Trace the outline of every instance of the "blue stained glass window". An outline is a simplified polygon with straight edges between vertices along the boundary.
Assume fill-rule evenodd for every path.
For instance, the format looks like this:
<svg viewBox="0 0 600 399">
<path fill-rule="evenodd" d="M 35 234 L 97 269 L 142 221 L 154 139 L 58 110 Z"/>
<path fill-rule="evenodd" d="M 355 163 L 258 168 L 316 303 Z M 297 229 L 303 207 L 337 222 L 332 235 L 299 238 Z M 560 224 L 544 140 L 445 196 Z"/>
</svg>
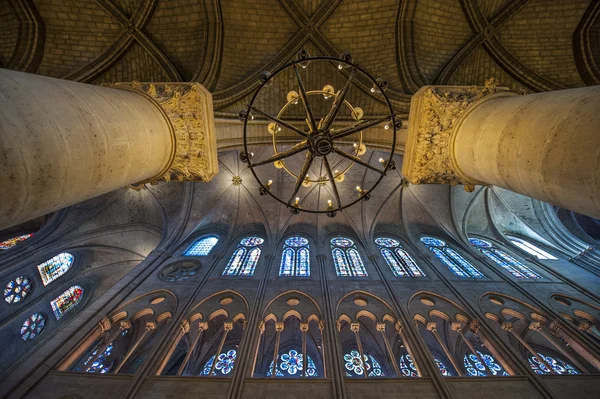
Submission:
<svg viewBox="0 0 600 399">
<path fill-rule="evenodd" d="M 217 358 L 217 362 L 214 368 L 212 376 L 227 376 L 233 369 L 237 353 L 236 350 L 233 349 L 226 352 L 222 352 Z M 214 362 L 215 356 L 212 356 L 207 362 L 204 367 L 201 375 L 205 376 L 209 375 Z"/>
<path fill-rule="evenodd" d="M 405 251 L 401 247 L 399 241 L 389 238 L 377 238 L 375 241 L 388 265 L 396 277 L 421 277 L 426 276 L 418 266 L 412 257 Z"/>
<path fill-rule="evenodd" d="M 491 243 L 481 239 L 475 238 L 469 238 L 470 243 L 490 259 L 513 275 L 518 278 L 525 278 L 538 279 L 542 277 L 533 271 L 528 267 L 500 249 L 494 247 Z"/>
<path fill-rule="evenodd" d="M 7 303 L 11 304 L 18 303 L 22 300 L 28 295 L 31 290 L 32 284 L 28 277 L 24 276 L 19 276 L 9 282 L 6 286 L 4 290 L 4 298 Z"/>
<path fill-rule="evenodd" d="M 538 352 L 537 355 L 545 361 L 552 369 L 556 374 L 581 374 L 576 368 L 562 360 L 550 356 L 546 356 Z M 535 356 L 531 355 L 528 360 L 531 368 L 535 373 L 540 374 L 552 374 L 552 371 Z"/>
<path fill-rule="evenodd" d="M 331 239 L 332 255 L 337 275 L 340 276 L 367 277 L 368 275 L 365 266 L 355 245 L 350 239 L 339 237 Z"/>
<path fill-rule="evenodd" d="M 184 256 L 204 256 L 208 255 L 213 248 L 218 242 L 218 236 L 207 236 L 209 237 L 204 237 L 198 240 L 189 248 L 185 251 Z"/>
<path fill-rule="evenodd" d="M 384 377 L 385 375 L 381 368 L 381 367 L 377 360 L 371 354 L 363 354 L 363 360 L 361 361 L 359 350 L 352 350 L 344 355 L 345 369 L 347 370 L 346 375 L 349 377 L 356 377 L 363 376 L 366 368 L 367 375 L 370 377 Z"/>
<path fill-rule="evenodd" d="M 438 368 L 443 376 L 452 376 L 452 374 L 442 361 L 436 358 L 434 358 L 434 361 L 438 367 Z"/>
<path fill-rule="evenodd" d="M 257 237 L 249 237 L 242 239 L 236 250 L 235 250 L 222 274 L 231 276 L 236 275 L 241 275 L 252 276 L 260 256 L 264 239 Z"/>
<path fill-rule="evenodd" d="M 111 354 L 114 348 L 114 344 L 112 341 L 106 348 L 103 353 L 96 358 L 85 370 L 86 372 L 91 373 L 98 373 L 103 374 L 107 373 L 111 369 L 114 362 L 108 362 L 107 359 Z M 98 349 L 96 349 L 88 358 L 84 363 L 85 367 L 93 358 L 97 353 Z"/>
<path fill-rule="evenodd" d="M 310 268 L 309 245 L 308 240 L 302 237 L 296 236 L 287 239 L 284 244 L 279 275 L 282 276 L 310 276 Z"/>
<path fill-rule="evenodd" d="M 493 376 L 507 376 L 509 375 L 496 361 L 492 355 L 487 354 L 477 351 L 479 358 L 474 354 L 472 353 L 465 354 L 464 359 L 464 365 L 467 372 L 470 376 L 488 376 L 488 368 Z M 485 365 L 478 359 L 481 358 L 485 363 Z"/>
<path fill-rule="evenodd" d="M 58 320 L 62 317 L 80 302 L 81 298 L 82 300 L 84 289 L 80 286 L 76 285 L 71 287 L 56 298 L 51 301 L 51 306 L 54 312 L 56 319 Z"/>
<path fill-rule="evenodd" d="M 298 351 L 293 349 L 285 353 L 284 353 L 279 356 L 278 363 L 276 370 L 276 377 L 304 377 L 304 368 L 303 355 Z M 315 365 L 311 357 L 307 355 L 307 362 L 306 377 L 317 377 L 318 375 Z M 272 373 L 274 362 L 272 361 L 267 372 L 267 377 L 271 377 Z"/>
<path fill-rule="evenodd" d="M 70 268 L 72 264 L 74 259 L 73 255 L 66 253 L 60 253 L 47 261 L 37 266 L 37 268 L 42 279 L 44 286 L 46 286 L 53 281 L 57 279 L 66 273 Z"/>
<path fill-rule="evenodd" d="M 402 374 L 402 376 L 407 377 L 419 377 L 416 367 L 411 357 L 407 352 L 400 357 L 400 370 Z"/>
<path fill-rule="evenodd" d="M 46 316 L 39 313 L 35 313 L 25 320 L 21 328 L 20 333 L 21 336 L 24 341 L 31 340 L 37 337 L 41 332 L 44 328 L 46 324 Z"/>
<path fill-rule="evenodd" d="M 451 248 L 442 240 L 431 237 L 421 237 L 420 241 L 426 245 L 430 251 L 456 275 L 463 278 L 484 278 L 485 276 L 476 268 L 472 264 Z"/>
</svg>

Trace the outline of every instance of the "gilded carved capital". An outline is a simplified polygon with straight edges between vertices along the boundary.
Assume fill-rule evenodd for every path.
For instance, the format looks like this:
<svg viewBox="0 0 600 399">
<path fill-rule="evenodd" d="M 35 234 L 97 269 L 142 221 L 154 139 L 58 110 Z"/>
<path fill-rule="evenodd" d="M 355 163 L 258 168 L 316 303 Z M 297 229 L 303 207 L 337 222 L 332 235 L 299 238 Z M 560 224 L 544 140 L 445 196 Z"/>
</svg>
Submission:
<svg viewBox="0 0 600 399">
<path fill-rule="evenodd" d="M 276 322 L 275 324 L 275 328 L 277 332 L 280 332 L 284 330 L 284 323 L 282 322 Z"/>
<path fill-rule="evenodd" d="M 360 328 L 360 323 L 356 322 L 355 323 L 351 323 L 350 327 L 352 331 L 356 333 L 359 332 Z"/>
<path fill-rule="evenodd" d="M 539 322 L 533 322 L 527 327 L 531 330 L 539 331 L 541 328 L 541 323 Z"/>
<path fill-rule="evenodd" d="M 455 331 L 462 331 L 463 325 L 462 323 L 456 322 L 452 322 L 451 325 L 451 329 Z"/>
<path fill-rule="evenodd" d="M 513 324 L 509 322 L 503 322 L 501 326 L 501 327 L 504 331 L 508 331 L 509 332 L 513 331 Z"/>
<path fill-rule="evenodd" d="M 190 330 L 190 325 L 188 321 L 189 320 L 182 320 L 180 323 L 180 327 L 182 334 L 182 335 L 188 333 Z"/>
<path fill-rule="evenodd" d="M 461 117 L 477 102 L 485 97 L 493 95 L 499 92 L 508 92 L 508 88 L 497 88 L 497 81 L 493 78 L 485 82 L 486 86 L 425 86 L 412 96 L 408 130 L 408 136 L 402 169 L 402 174 L 411 184 L 425 184 L 429 183 L 454 185 L 463 184 L 471 190 L 472 186 L 480 183 L 459 175 L 453 164 L 452 143 L 456 127 Z"/>
<path fill-rule="evenodd" d="M 146 322 L 145 328 L 148 332 L 149 331 L 156 329 L 156 325 L 157 326 L 155 322 Z"/>
<path fill-rule="evenodd" d="M 111 329 L 111 322 L 107 317 L 103 317 L 100 321 L 99 324 L 100 330 L 101 328 L 102 333 L 105 333 Z"/>
<path fill-rule="evenodd" d="M 376 325 L 377 331 L 381 332 L 385 332 L 386 328 L 386 324 L 384 323 L 377 323 Z"/>
<path fill-rule="evenodd" d="M 129 321 L 120 321 L 119 326 L 120 329 L 122 330 L 126 330 L 131 328 L 131 325 Z"/>
<path fill-rule="evenodd" d="M 263 334 L 265 331 L 265 322 L 261 320 L 261 321 L 258 322 L 258 328 L 261 334 Z"/>
<path fill-rule="evenodd" d="M 481 326 L 481 323 L 477 320 L 472 320 L 469 325 L 470 330 L 474 333 L 477 334 Z"/>
<path fill-rule="evenodd" d="M 303 332 L 307 332 L 309 330 L 309 326 L 308 322 L 301 322 L 300 325 L 300 330 Z"/>
<path fill-rule="evenodd" d="M 200 330 L 204 331 L 208 330 L 208 322 L 199 322 L 198 324 L 199 332 Z"/>
<path fill-rule="evenodd" d="M 210 92 L 198 83 L 148 83 L 132 82 L 130 83 L 116 83 L 111 87 L 138 92 L 150 99 L 160 108 L 172 127 L 173 143 L 173 150 L 170 163 L 161 175 L 140 184 L 147 183 L 155 183 L 159 181 L 180 181 L 209 182 L 218 172 L 216 137 L 212 96 Z"/>
<path fill-rule="evenodd" d="M 426 326 L 426 329 L 429 331 L 436 332 L 437 330 L 437 324 L 434 322 L 428 322 Z"/>
</svg>

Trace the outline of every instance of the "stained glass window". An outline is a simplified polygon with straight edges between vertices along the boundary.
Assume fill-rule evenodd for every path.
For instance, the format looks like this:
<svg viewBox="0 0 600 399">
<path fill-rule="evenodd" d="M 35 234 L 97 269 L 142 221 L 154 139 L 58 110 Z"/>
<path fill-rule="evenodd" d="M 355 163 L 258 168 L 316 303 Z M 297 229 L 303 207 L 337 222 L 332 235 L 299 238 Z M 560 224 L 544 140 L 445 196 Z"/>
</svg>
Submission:
<svg viewBox="0 0 600 399">
<path fill-rule="evenodd" d="M 375 241 L 388 265 L 396 277 L 424 277 L 425 275 L 423 271 L 418 266 L 414 260 L 405 250 L 401 248 L 400 242 L 394 239 L 388 238 L 377 238 Z"/>
<path fill-rule="evenodd" d="M 110 371 L 115 361 L 107 361 L 107 359 L 111 354 L 114 348 L 114 344 L 112 341 L 106 348 L 103 353 L 96 358 L 91 364 L 89 364 L 98 352 L 99 348 L 93 351 L 92 353 L 84 363 L 84 367 L 87 366 L 84 372 L 93 373 L 97 373 L 104 374 Z"/>
<path fill-rule="evenodd" d="M 56 298 L 50 302 L 56 318 L 58 320 L 62 317 L 80 302 L 81 298 L 82 300 L 84 289 L 80 286 L 76 285 L 71 287 Z"/>
<path fill-rule="evenodd" d="M 516 237 L 509 236 L 510 241 L 516 246 L 523 250 L 531 255 L 535 256 L 539 259 L 546 260 L 556 260 L 557 258 L 540 248 L 534 245 L 529 242 Z"/>
<path fill-rule="evenodd" d="M 285 353 L 284 353 L 279 356 L 276 372 L 276 377 L 304 377 L 304 368 L 303 355 L 298 351 L 293 349 Z M 318 375 L 316 367 L 311 357 L 307 355 L 307 362 L 306 377 L 317 377 Z M 274 364 L 272 361 L 267 372 L 267 377 L 271 377 Z"/>
<path fill-rule="evenodd" d="M 542 277 L 533 271 L 528 267 L 500 249 L 494 247 L 494 245 L 487 241 L 477 238 L 469 238 L 470 243 L 490 259 L 513 275 L 518 278 L 533 279 L 538 279 Z"/>
<path fill-rule="evenodd" d="M 496 361 L 492 355 L 487 354 L 477 351 L 479 358 L 474 354 L 472 353 L 465 354 L 464 359 L 464 365 L 467 372 L 470 376 L 488 376 L 488 368 L 493 376 L 507 376 L 509 375 Z M 485 366 L 484 364 L 478 359 L 482 359 L 485 363 Z"/>
<path fill-rule="evenodd" d="M 416 367 L 411 357 L 408 353 L 404 353 L 400 358 L 400 370 L 402 374 L 402 376 L 407 377 L 419 377 Z"/>
<path fill-rule="evenodd" d="M 546 356 L 538 352 L 537 355 L 545 361 L 552 369 L 556 374 L 581 374 L 576 368 L 562 360 L 550 356 Z M 539 374 L 552 374 L 552 371 L 536 357 L 532 355 L 528 358 L 531 369 L 536 373 Z"/>
<path fill-rule="evenodd" d="M 227 376 L 233 369 L 237 353 L 236 350 L 233 349 L 226 352 L 222 352 L 217 358 L 217 362 L 214 368 L 212 376 Z M 207 362 L 204 367 L 201 375 L 205 376 L 209 375 L 214 363 L 215 356 L 212 356 Z"/>
<path fill-rule="evenodd" d="M 295 236 L 287 239 L 284 243 L 284 249 L 282 255 L 279 276 L 310 276 L 309 242 L 304 237 Z"/>
<path fill-rule="evenodd" d="M 19 243 L 26 240 L 32 236 L 34 235 L 32 234 L 25 234 L 0 242 L 0 251 L 9 249 L 15 246 Z"/>
<path fill-rule="evenodd" d="M 213 248 L 218 242 L 218 236 L 207 236 L 209 237 L 204 237 L 198 240 L 189 248 L 185 251 L 184 256 L 204 256 L 208 255 Z"/>
<path fill-rule="evenodd" d="M 222 275 L 244 275 L 249 276 L 253 275 L 257 263 L 259 259 L 264 241 L 262 238 L 256 237 L 248 237 L 241 240 L 241 241 L 232 255 Z"/>
<path fill-rule="evenodd" d="M 336 237 L 331 240 L 332 255 L 337 275 L 340 276 L 367 277 L 368 275 L 365 267 L 358 251 L 353 241 L 349 239 L 340 237 Z"/>
<path fill-rule="evenodd" d="M 71 266 L 73 262 L 74 258 L 70 253 L 60 253 L 49 260 L 37 266 L 38 270 L 43 282 L 44 286 L 46 286 L 53 281 L 57 279 L 67 272 Z"/>
<path fill-rule="evenodd" d="M 29 278 L 25 276 L 19 276 L 9 282 L 6 286 L 4 290 L 4 298 L 7 303 L 11 304 L 18 303 L 22 300 L 31 292 L 32 284 Z"/>
<path fill-rule="evenodd" d="M 452 376 L 452 374 L 442 361 L 436 358 L 434 358 L 434 362 L 435 362 L 439 369 L 441 374 L 444 376 Z"/>
<path fill-rule="evenodd" d="M 44 328 L 46 324 L 46 318 L 43 314 L 35 313 L 25 320 L 21 328 L 20 332 L 21 336 L 24 341 L 31 340 L 38 336 Z"/>
<path fill-rule="evenodd" d="M 377 360 L 371 354 L 363 354 L 363 362 L 361 359 L 359 351 L 356 350 L 352 350 L 344 355 L 345 367 L 347 371 L 347 376 L 354 377 L 363 376 L 365 372 L 365 367 L 369 377 L 384 377 L 385 375 L 381 368 L 381 367 Z"/>
<path fill-rule="evenodd" d="M 421 237 L 420 241 L 426 245 L 430 251 L 456 275 L 463 278 L 484 278 L 485 276 L 481 272 L 454 250 L 448 246 L 444 241 L 431 237 Z"/>
</svg>

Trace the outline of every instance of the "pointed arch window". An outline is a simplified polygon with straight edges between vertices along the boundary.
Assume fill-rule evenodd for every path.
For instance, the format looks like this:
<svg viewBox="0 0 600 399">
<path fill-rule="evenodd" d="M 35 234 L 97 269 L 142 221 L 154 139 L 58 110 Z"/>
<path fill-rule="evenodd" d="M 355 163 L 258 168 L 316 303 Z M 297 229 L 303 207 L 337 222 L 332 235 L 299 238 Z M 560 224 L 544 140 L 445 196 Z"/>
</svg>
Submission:
<svg viewBox="0 0 600 399">
<path fill-rule="evenodd" d="M 73 263 L 74 256 L 69 253 L 60 253 L 47 261 L 37 266 L 40 276 L 44 285 L 45 286 L 54 281 L 63 275 L 69 270 Z"/>
<path fill-rule="evenodd" d="M 281 261 L 279 276 L 300 276 L 305 277 L 310 276 L 310 260 L 309 243 L 307 239 L 299 236 L 294 236 L 285 240 Z"/>
<path fill-rule="evenodd" d="M 497 248 L 488 241 L 477 238 L 469 238 L 469 242 L 481 252 L 490 259 L 513 275 L 515 278 L 532 279 L 539 279 L 541 276 L 522 263 L 517 260 L 505 252 Z"/>
<path fill-rule="evenodd" d="M 0 251 L 7 250 L 15 246 L 21 242 L 24 241 L 33 236 L 33 234 L 25 234 L 23 235 L 17 236 L 4 241 L 0 242 Z"/>
<path fill-rule="evenodd" d="M 546 251 L 536 246 L 529 242 L 519 238 L 511 236 L 508 236 L 509 240 L 516 246 L 522 250 L 542 260 L 557 260 L 557 258 Z"/>
<path fill-rule="evenodd" d="M 213 235 L 201 238 L 198 240 L 184 252 L 184 256 L 207 256 L 218 242 L 218 237 Z"/>
<path fill-rule="evenodd" d="M 264 240 L 259 237 L 247 237 L 242 240 L 232 255 L 222 275 L 227 275 L 231 276 L 236 275 L 252 276 L 260 256 Z"/>
<path fill-rule="evenodd" d="M 331 243 L 332 255 L 336 270 L 337 276 L 366 277 L 368 276 L 366 269 L 354 242 L 348 238 L 336 237 L 329 242 Z"/>
<path fill-rule="evenodd" d="M 553 373 L 562 375 L 567 374 L 581 374 L 576 368 L 564 361 L 560 359 L 549 356 L 544 355 L 538 352 L 537 355 L 545 361 L 552 369 L 552 371 L 536 357 L 532 355 L 528 359 L 530 367 L 535 373 L 540 374 L 553 374 Z"/>
<path fill-rule="evenodd" d="M 83 296 L 84 291 L 82 287 L 78 285 L 71 287 L 56 298 L 50 302 L 52 308 L 56 318 L 56 321 L 60 319 L 80 302 Z"/>
<path fill-rule="evenodd" d="M 374 241 L 378 246 L 382 255 L 396 277 L 424 277 L 425 273 L 421 270 L 414 260 L 401 246 L 399 241 L 391 238 L 378 238 Z"/>
<path fill-rule="evenodd" d="M 420 241 L 427 246 L 430 251 L 456 275 L 463 278 L 484 278 L 485 276 L 474 266 L 453 249 L 446 244 L 443 240 L 431 237 L 421 237 Z"/>
</svg>

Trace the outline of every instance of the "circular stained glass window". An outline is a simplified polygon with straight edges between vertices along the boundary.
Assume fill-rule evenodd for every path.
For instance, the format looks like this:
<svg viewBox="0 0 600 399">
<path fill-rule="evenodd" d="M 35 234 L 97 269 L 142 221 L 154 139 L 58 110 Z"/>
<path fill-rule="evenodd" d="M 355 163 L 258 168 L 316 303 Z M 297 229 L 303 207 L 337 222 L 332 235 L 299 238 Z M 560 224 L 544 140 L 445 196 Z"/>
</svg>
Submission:
<svg viewBox="0 0 600 399">
<path fill-rule="evenodd" d="M 264 241 L 265 240 L 259 237 L 248 237 L 241 240 L 240 244 L 244 246 L 254 246 L 263 244 Z"/>
<path fill-rule="evenodd" d="M 308 240 L 302 237 L 295 236 L 297 237 L 292 237 L 288 238 L 285 242 L 286 245 L 292 247 L 300 247 L 308 245 Z"/>
<path fill-rule="evenodd" d="M 375 238 L 375 243 L 380 246 L 392 248 L 400 246 L 400 244 L 397 240 L 389 238 L 377 238 L 376 240 Z"/>
<path fill-rule="evenodd" d="M 431 237 L 421 237 L 420 240 L 424 244 L 429 246 L 442 247 L 446 245 L 447 244 L 443 241 L 442 240 Z"/>
<path fill-rule="evenodd" d="M 331 244 L 341 247 L 350 247 L 354 245 L 353 241 L 349 239 L 345 238 L 337 237 L 338 238 L 334 238 L 331 240 Z"/>
<path fill-rule="evenodd" d="M 9 304 L 18 303 L 24 299 L 31 291 L 32 285 L 31 281 L 28 277 L 24 276 L 19 276 L 14 279 L 7 284 L 4 290 L 4 297 L 5 301 Z"/>
<path fill-rule="evenodd" d="M 44 328 L 46 324 L 46 318 L 43 314 L 35 313 L 25 320 L 21 328 L 20 332 L 21 336 L 24 341 L 31 340 L 37 337 L 41 332 Z"/>
</svg>

